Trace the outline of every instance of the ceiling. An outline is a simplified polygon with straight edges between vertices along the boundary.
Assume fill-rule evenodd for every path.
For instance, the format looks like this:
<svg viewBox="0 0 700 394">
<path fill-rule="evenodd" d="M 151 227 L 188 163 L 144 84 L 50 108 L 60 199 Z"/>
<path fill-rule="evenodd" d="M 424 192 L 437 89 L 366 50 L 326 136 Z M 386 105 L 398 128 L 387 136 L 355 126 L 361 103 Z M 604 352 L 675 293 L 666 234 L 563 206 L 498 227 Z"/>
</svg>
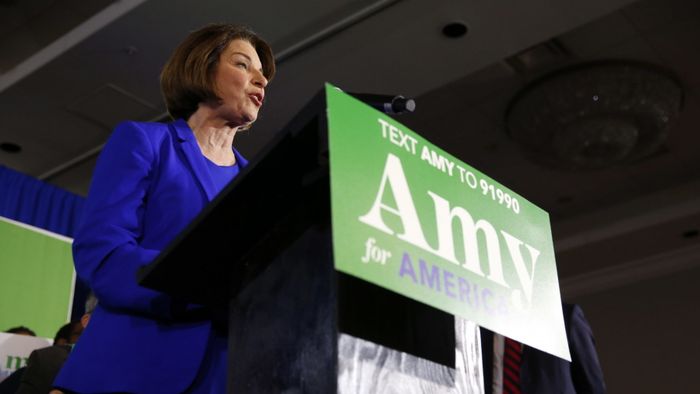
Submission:
<svg viewBox="0 0 700 394">
<path fill-rule="evenodd" d="M 695 0 L 541 0 L 519 1 L 319 0 L 235 2 L 220 0 L 124 0 L 120 1 L 38 0 L 0 0 L 0 133 L 0 143 L 15 143 L 23 149 L 17 153 L 0 151 L 0 163 L 82 195 L 86 193 L 95 159 L 115 123 L 123 119 L 156 120 L 165 117 L 158 84 L 159 69 L 175 45 L 190 31 L 214 20 L 249 24 L 272 44 L 279 60 L 277 77 L 269 87 L 261 118 L 251 131 L 236 137 L 240 151 L 252 158 L 327 81 L 353 92 L 400 94 L 416 97 L 417 111 L 398 119 L 439 146 L 550 212 L 564 297 L 573 297 L 700 265 L 700 111 L 700 3 Z M 506 133 L 504 114 L 510 100 L 528 83 L 549 72 L 570 65 L 605 59 L 636 60 L 655 64 L 678 76 L 684 91 L 684 106 L 661 151 L 643 160 L 598 170 L 568 171 L 548 168 L 531 161 Z M 447 38 L 440 32 L 447 22 L 463 21 L 470 29 L 464 38 Z"/>
</svg>

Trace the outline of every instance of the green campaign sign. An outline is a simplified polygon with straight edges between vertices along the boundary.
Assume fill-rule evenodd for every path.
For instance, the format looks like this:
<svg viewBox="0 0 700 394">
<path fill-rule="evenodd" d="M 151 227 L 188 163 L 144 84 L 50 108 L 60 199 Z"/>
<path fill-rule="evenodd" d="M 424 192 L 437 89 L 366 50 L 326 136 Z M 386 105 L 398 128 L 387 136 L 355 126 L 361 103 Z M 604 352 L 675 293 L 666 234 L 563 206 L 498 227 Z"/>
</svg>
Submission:
<svg viewBox="0 0 700 394">
<path fill-rule="evenodd" d="M 57 330 L 70 319 L 75 275 L 72 262 L 71 239 L 54 233 L 2 217 L 0 217 L 0 330 L 21 325 L 27 326 L 36 332 L 38 336 L 53 338 Z"/>
<path fill-rule="evenodd" d="M 389 117 L 326 84 L 331 182 L 331 196 L 334 256 L 336 269 L 447 312 L 463 317 L 491 330 L 562 358 L 570 359 L 563 318 L 549 218 L 547 213 L 486 175 L 464 163 Z"/>
</svg>

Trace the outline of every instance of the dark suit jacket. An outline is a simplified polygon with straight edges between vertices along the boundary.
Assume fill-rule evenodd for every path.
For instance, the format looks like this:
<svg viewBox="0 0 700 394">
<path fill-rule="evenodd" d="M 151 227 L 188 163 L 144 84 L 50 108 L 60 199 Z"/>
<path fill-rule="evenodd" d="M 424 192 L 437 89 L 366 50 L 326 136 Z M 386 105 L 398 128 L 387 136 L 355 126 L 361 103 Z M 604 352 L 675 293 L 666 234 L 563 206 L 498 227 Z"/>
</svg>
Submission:
<svg viewBox="0 0 700 394">
<path fill-rule="evenodd" d="M 49 392 L 52 386 L 52 383 L 68 356 L 71 350 L 71 345 L 56 345 L 34 350 L 29 356 L 26 369 L 22 376 L 20 384 L 16 394 L 45 394 Z"/>
<path fill-rule="evenodd" d="M 73 252 L 77 273 L 93 290 L 100 301 L 88 325 L 56 380 L 55 386 L 77 392 L 108 392 L 175 393 L 184 391 L 193 381 L 202 362 L 211 330 L 211 320 L 189 321 L 178 320 L 172 311 L 184 308 L 165 294 L 139 286 L 135 279 L 136 272 L 155 258 L 215 196 L 217 190 L 192 131 L 184 120 L 179 120 L 169 124 L 128 122 L 118 125 L 98 159 L 86 205 L 84 221 L 75 238 Z M 234 150 L 239 167 L 243 168 L 248 163 Z"/>
<path fill-rule="evenodd" d="M 19 368 L 0 382 L 0 394 L 15 394 L 21 382 L 21 378 L 24 373 L 26 366 Z"/>
<path fill-rule="evenodd" d="M 523 362 L 521 366 L 521 387 L 523 394 L 602 394 L 606 392 L 602 372 L 595 347 L 592 331 L 580 307 L 576 305 L 563 304 L 563 311 L 572 363 L 528 346 L 524 346 L 523 353 Z M 492 393 L 493 333 L 482 328 L 481 332 L 485 390 L 487 394 Z"/>
</svg>

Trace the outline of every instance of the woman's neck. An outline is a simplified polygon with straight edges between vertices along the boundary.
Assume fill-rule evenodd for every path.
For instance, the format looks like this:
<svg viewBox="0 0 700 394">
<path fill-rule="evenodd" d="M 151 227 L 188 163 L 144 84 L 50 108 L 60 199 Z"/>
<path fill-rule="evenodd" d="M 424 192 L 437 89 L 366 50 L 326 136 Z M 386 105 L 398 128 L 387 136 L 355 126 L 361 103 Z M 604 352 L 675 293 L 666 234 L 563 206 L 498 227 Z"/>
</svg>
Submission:
<svg viewBox="0 0 700 394">
<path fill-rule="evenodd" d="M 238 130 L 238 126 L 232 126 L 228 124 L 220 118 L 216 117 L 213 111 L 209 111 L 206 107 L 200 106 L 198 110 L 186 121 L 192 130 L 203 155 L 216 164 L 222 166 L 230 166 L 236 163 L 232 148 L 234 138 Z"/>
</svg>

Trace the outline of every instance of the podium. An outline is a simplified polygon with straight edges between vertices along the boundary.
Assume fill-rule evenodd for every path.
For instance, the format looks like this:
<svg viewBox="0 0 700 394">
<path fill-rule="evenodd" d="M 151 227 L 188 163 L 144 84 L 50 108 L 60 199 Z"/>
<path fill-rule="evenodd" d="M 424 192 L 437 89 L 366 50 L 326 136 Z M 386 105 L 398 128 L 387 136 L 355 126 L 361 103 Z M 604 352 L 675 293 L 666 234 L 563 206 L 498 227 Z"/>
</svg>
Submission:
<svg viewBox="0 0 700 394">
<path fill-rule="evenodd" d="M 176 299 L 228 312 L 229 352 L 228 392 L 235 393 L 337 393 L 425 392 L 444 393 L 481 392 L 481 361 L 477 325 L 336 270 L 334 266 L 330 197 L 329 159 L 325 93 L 320 91 L 267 147 L 188 227 L 158 258 L 139 273 L 139 284 L 170 294 Z"/>
</svg>

